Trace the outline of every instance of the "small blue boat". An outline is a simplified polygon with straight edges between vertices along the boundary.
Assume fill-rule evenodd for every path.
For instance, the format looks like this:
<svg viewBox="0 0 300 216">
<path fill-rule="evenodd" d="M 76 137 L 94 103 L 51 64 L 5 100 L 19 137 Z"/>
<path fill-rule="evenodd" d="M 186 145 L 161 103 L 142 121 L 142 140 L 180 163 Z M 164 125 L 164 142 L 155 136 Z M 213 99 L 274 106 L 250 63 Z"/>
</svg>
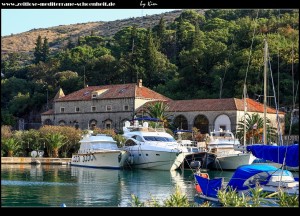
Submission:
<svg viewBox="0 0 300 216">
<path fill-rule="evenodd" d="M 278 191 L 280 186 L 281 190 L 289 194 L 299 194 L 299 178 L 295 179 L 290 171 L 267 164 L 253 164 L 249 165 L 245 165 L 239 166 L 227 184 L 223 182 L 223 178 L 210 179 L 206 177 L 201 176 L 201 174 L 195 174 L 195 178 L 198 185 L 196 188 L 199 197 L 210 200 L 217 201 L 217 192 L 222 188 L 230 188 L 235 189 L 239 193 L 245 193 L 258 184 L 262 187 L 264 191 L 272 193 Z M 280 146 L 258 145 L 247 146 L 247 150 L 252 152 L 254 156 L 259 158 L 277 163 L 285 164 L 291 167 L 295 167 L 299 166 L 299 145 L 297 144 L 287 146 Z"/>
</svg>

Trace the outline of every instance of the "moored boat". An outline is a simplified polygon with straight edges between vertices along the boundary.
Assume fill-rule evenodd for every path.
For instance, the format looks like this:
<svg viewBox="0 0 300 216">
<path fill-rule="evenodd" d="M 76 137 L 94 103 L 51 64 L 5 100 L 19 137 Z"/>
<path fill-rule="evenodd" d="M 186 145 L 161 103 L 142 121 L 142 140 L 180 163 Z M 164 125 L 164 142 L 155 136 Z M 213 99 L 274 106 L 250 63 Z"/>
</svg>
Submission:
<svg viewBox="0 0 300 216">
<path fill-rule="evenodd" d="M 252 164 L 252 163 L 255 159 L 255 158 L 251 153 L 239 151 L 235 150 L 236 146 L 240 146 L 240 143 L 238 139 L 236 139 L 231 131 L 224 131 L 221 129 L 218 131 L 214 131 L 210 133 L 209 140 L 208 145 L 207 143 L 208 148 L 208 152 L 216 154 L 217 158 L 216 162 L 214 164 L 214 168 L 216 169 L 229 170 L 234 170 L 238 167 L 242 165 Z"/>
<path fill-rule="evenodd" d="M 194 175 L 196 180 L 196 184 L 195 188 L 197 192 L 196 196 L 202 199 L 210 201 L 219 202 L 218 195 L 218 190 L 235 190 L 238 194 L 242 196 L 251 194 L 251 189 L 258 186 L 262 188 L 262 191 L 270 194 L 281 191 L 286 193 L 290 195 L 299 195 L 299 182 L 295 179 L 290 171 L 286 170 L 279 169 L 273 166 L 269 165 L 255 164 L 245 165 L 241 166 L 236 170 L 231 178 L 228 183 L 221 178 L 209 179 L 209 176 L 204 176 L 201 172 Z"/>
<path fill-rule="evenodd" d="M 84 135 L 82 139 L 79 141 L 81 144 L 78 152 L 72 155 L 71 165 L 75 166 L 79 166 L 97 168 L 119 169 L 124 167 L 125 164 L 129 155 L 127 151 L 119 149 L 115 140 L 110 136 L 105 134 L 101 134 L 93 135 L 90 130 L 89 133 Z"/>
<path fill-rule="evenodd" d="M 141 126 L 138 121 L 139 120 L 134 120 L 134 124 L 131 126 L 129 121 L 125 122 L 125 126 L 123 128 L 123 135 L 126 139 L 123 149 L 127 150 L 131 154 L 128 158 L 129 163 L 132 168 L 146 169 L 167 170 L 174 170 L 180 167 L 184 160 L 185 156 L 188 152 L 186 148 L 179 145 L 173 137 L 169 133 L 165 132 L 164 128 L 150 127 L 149 126 L 148 122 L 144 122 Z M 152 119 L 148 118 L 145 120 L 149 121 Z"/>
</svg>

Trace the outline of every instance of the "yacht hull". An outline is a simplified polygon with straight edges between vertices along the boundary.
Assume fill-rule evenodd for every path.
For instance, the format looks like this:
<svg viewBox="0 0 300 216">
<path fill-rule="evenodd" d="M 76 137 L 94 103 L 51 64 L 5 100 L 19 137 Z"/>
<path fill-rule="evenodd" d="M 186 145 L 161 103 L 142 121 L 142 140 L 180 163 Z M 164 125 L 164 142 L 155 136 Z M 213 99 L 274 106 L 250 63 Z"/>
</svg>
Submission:
<svg viewBox="0 0 300 216">
<path fill-rule="evenodd" d="M 250 153 L 240 153 L 238 154 L 230 154 L 222 156 L 217 156 L 217 160 L 215 161 L 214 166 L 215 169 L 230 170 L 234 170 L 238 167 L 242 165 L 247 165 L 252 164 L 252 163 L 256 158 Z"/>
<path fill-rule="evenodd" d="M 135 150 L 131 149 L 130 151 L 129 149 L 130 155 L 128 158 L 128 162 L 127 164 L 132 168 L 145 169 L 166 170 L 174 170 L 178 169 L 183 162 L 185 157 L 185 155 L 184 154 L 177 151 L 164 151 L 142 150 Z"/>
<path fill-rule="evenodd" d="M 74 154 L 72 155 L 71 164 L 73 166 L 78 166 L 96 168 L 97 168 L 118 169 L 123 168 L 126 162 L 129 155 L 129 153 L 125 151 L 121 150 L 117 150 L 113 151 L 109 151 L 102 151 L 86 154 Z"/>
</svg>

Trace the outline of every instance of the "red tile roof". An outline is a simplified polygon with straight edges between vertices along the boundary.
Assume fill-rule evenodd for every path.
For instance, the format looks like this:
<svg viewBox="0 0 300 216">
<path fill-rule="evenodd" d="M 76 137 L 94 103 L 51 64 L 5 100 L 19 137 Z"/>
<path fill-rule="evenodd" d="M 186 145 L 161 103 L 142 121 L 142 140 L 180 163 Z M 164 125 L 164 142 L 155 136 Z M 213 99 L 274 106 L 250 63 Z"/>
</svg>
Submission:
<svg viewBox="0 0 300 216">
<path fill-rule="evenodd" d="M 200 111 L 227 111 L 234 110 L 243 111 L 244 109 L 244 103 L 243 99 L 231 98 L 228 98 L 224 99 L 203 99 L 183 100 L 169 101 L 168 104 L 169 108 L 168 112 L 179 112 Z M 250 112 L 263 112 L 263 104 L 257 102 L 251 99 L 247 98 L 247 111 Z M 267 108 L 267 113 L 276 113 L 276 110 L 272 108 L 268 107 Z M 278 112 L 282 114 L 284 113 L 282 112 Z"/>
<path fill-rule="evenodd" d="M 247 99 L 246 101 L 247 105 L 247 111 L 250 112 L 258 112 L 262 113 L 264 112 L 264 108 L 263 104 L 256 101 L 252 99 L 248 98 Z M 244 103 L 243 99 L 235 99 L 235 103 L 236 103 L 237 110 L 244 110 Z M 276 109 L 274 109 L 270 107 L 267 106 L 267 113 L 271 113 L 276 114 Z M 281 111 L 277 111 L 279 112 L 278 113 L 283 114 L 285 113 Z"/>
<path fill-rule="evenodd" d="M 98 97 L 96 98 L 101 99 L 107 99 L 126 98 L 130 98 L 137 97 L 147 99 L 165 100 L 163 101 L 172 100 L 143 86 L 142 87 L 138 87 L 135 83 L 130 83 L 132 84 L 119 84 L 115 85 L 97 86 L 90 86 L 77 91 L 60 98 L 59 98 L 54 101 L 85 101 L 92 100 L 92 99 L 91 95 L 93 91 L 103 90 L 104 89 L 108 89 Z"/>
<path fill-rule="evenodd" d="M 54 114 L 54 110 L 53 109 L 49 109 L 48 111 L 41 113 L 41 115 L 50 115 Z"/>
</svg>

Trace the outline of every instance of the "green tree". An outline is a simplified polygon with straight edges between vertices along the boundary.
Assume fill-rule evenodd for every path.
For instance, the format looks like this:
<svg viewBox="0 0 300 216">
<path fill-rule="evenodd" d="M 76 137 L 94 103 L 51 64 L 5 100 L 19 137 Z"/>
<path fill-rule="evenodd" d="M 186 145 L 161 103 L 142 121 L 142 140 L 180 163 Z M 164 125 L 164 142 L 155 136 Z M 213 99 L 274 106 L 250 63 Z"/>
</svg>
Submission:
<svg viewBox="0 0 300 216">
<path fill-rule="evenodd" d="M 8 157 L 12 157 L 21 147 L 21 146 L 17 140 L 16 138 L 12 137 L 10 138 L 8 138 L 1 140 L 1 145 L 2 143 L 1 147 L 6 151 L 7 151 L 8 155 Z"/>
<path fill-rule="evenodd" d="M 245 121 L 243 119 L 238 122 L 237 133 L 237 137 L 241 140 L 245 139 L 244 138 L 244 122 L 245 122 L 246 126 L 246 143 L 262 143 L 263 141 L 262 137 L 263 135 L 263 128 L 264 120 L 258 113 L 254 113 L 251 115 L 248 113 L 246 113 L 245 118 L 246 116 Z M 266 120 L 267 132 L 267 141 L 270 142 L 276 142 L 276 138 L 277 132 L 276 134 L 276 129 L 270 125 L 271 121 L 267 118 Z"/>
<path fill-rule="evenodd" d="M 150 103 L 147 107 L 146 113 L 151 117 L 156 118 L 157 118 L 161 121 L 162 121 L 165 128 L 168 127 L 169 122 L 168 117 L 166 113 L 167 112 L 169 108 L 167 104 L 164 102 L 160 102 L 162 101 L 158 102 Z"/>
<path fill-rule="evenodd" d="M 41 61 L 45 62 L 48 61 L 50 51 L 49 49 L 49 45 L 48 40 L 45 36 L 44 41 L 42 47 L 42 56 Z"/>
<path fill-rule="evenodd" d="M 64 146 L 66 142 L 65 140 L 65 136 L 61 134 L 57 133 L 50 133 L 46 135 L 46 140 L 48 147 L 51 151 L 54 158 L 58 158 L 59 156 L 59 149 Z"/>
<path fill-rule="evenodd" d="M 35 56 L 34 63 L 36 64 L 43 60 L 43 48 L 42 39 L 40 35 L 39 35 L 37 39 L 35 44 L 36 46 L 35 45 L 34 58 Z"/>
</svg>

